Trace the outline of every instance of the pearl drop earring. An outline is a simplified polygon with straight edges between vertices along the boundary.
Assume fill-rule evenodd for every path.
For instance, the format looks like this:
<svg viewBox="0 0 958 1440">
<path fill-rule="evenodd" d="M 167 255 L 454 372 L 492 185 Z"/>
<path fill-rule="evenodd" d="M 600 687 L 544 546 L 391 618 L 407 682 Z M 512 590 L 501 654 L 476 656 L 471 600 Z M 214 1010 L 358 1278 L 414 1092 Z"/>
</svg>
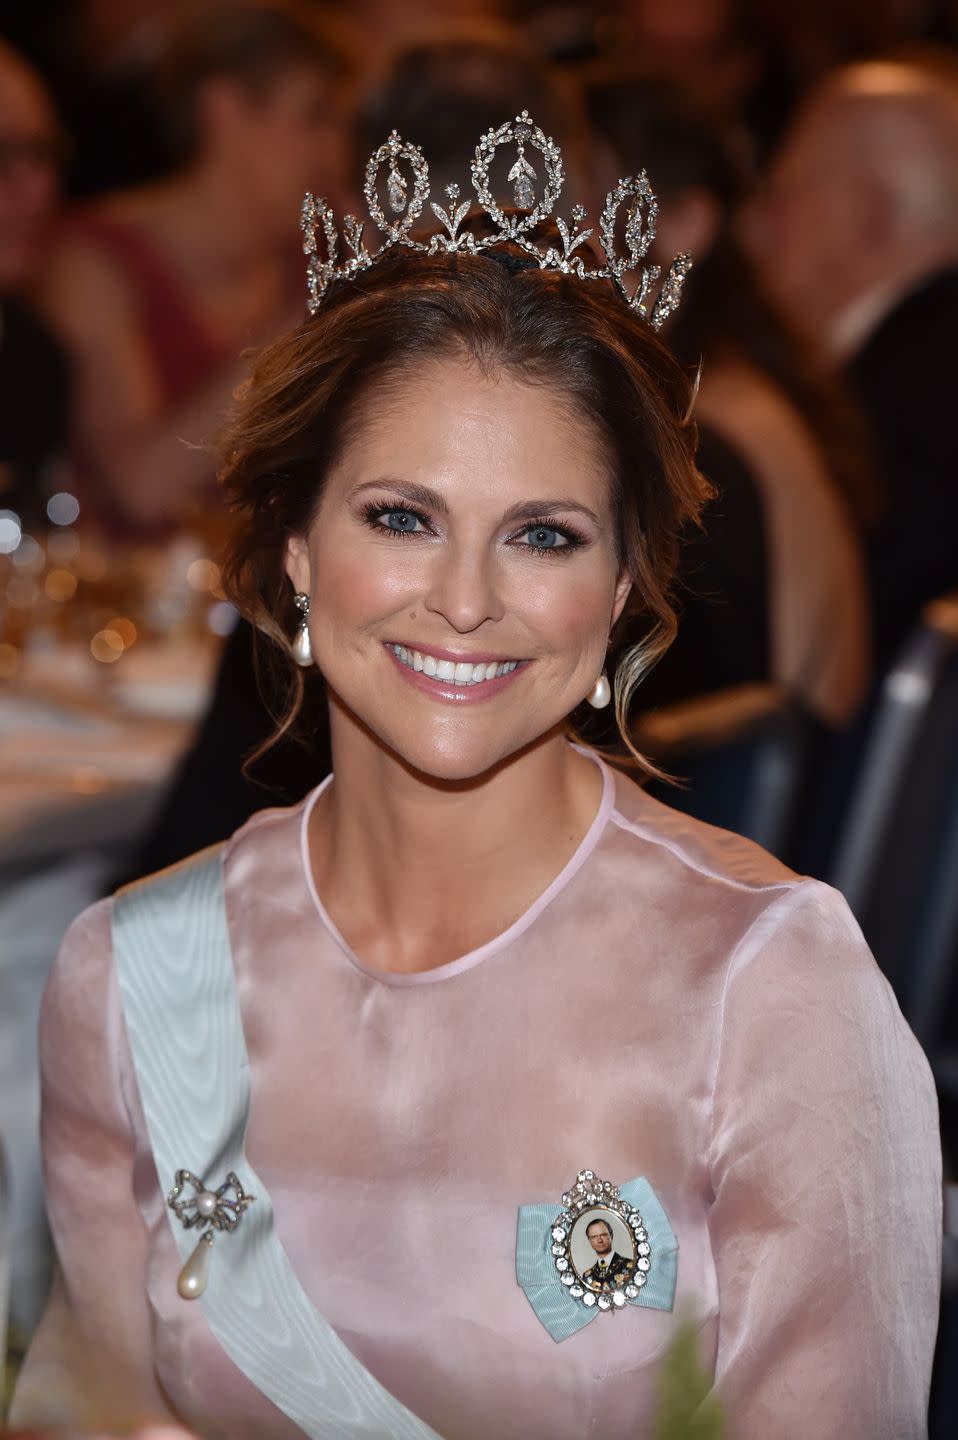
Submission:
<svg viewBox="0 0 958 1440">
<path fill-rule="evenodd" d="M 612 693 L 610 683 L 604 671 L 603 671 L 598 678 L 590 694 L 586 697 L 588 702 L 593 708 L 602 709 L 608 706 L 612 697 Z"/>
<path fill-rule="evenodd" d="M 302 668 L 309 668 L 313 663 L 313 656 L 308 626 L 309 606 L 309 596 L 302 592 L 296 592 L 293 597 L 295 605 L 300 614 L 300 622 L 292 642 L 292 652 L 295 662 Z"/>
</svg>

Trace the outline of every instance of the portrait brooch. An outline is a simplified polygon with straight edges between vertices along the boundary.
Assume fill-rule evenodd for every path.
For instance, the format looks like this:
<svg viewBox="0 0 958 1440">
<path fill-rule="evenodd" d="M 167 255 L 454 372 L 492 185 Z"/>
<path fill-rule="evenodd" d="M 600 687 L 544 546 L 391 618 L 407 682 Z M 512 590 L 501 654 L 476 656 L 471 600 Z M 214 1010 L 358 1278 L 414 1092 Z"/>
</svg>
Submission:
<svg viewBox="0 0 958 1440">
<path fill-rule="evenodd" d="M 659 1199 L 644 1176 L 620 1186 L 599 1178 L 592 1170 L 582 1169 L 570 1189 L 561 1195 L 561 1208 L 546 1204 L 520 1206 L 517 1226 L 516 1279 L 545 1328 L 556 1342 L 567 1338 L 602 1313 L 612 1314 L 630 1305 L 671 1311 L 677 1276 L 678 1242 Z"/>
</svg>

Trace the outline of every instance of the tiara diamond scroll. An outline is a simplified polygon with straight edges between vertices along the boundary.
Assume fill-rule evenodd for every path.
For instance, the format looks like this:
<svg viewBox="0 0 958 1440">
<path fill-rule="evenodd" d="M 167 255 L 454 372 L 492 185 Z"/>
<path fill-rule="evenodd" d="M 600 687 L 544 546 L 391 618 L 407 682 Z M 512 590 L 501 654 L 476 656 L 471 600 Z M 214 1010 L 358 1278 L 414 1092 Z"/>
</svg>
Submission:
<svg viewBox="0 0 958 1440">
<path fill-rule="evenodd" d="M 658 205 L 646 172 L 620 180 L 608 195 L 598 226 L 598 238 L 606 264 L 588 266 L 580 249 L 593 237 L 594 228 L 582 228 L 587 215 L 582 205 L 573 206 L 570 221 L 555 213 L 565 180 L 561 150 L 524 111 L 513 120 L 488 131 L 480 138 L 470 170 L 477 203 L 493 226 L 486 234 L 461 229 L 475 202 L 461 198 L 459 185 L 445 187 L 446 206 L 431 198 L 428 164 L 419 146 L 405 141 L 394 131 L 368 160 L 363 189 L 369 215 L 384 241 L 371 252 L 363 240 L 364 225 L 353 215 L 344 216 L 342 234 L 350 253 L 339 264 L 339 236 L 333 213 L 326 201 L 307 192 L 302 209 L 303 250 L 306 256 L 310 314 L 315 314 L 332 283 L 365 271 L 397 247 L 427 254 L 488 251 L 507 243 L 519 247 L 542 269 L 571 274 L 584 281 L 610 280 L 624 302 L 658 330 L 678 305 L 692 262 L 687 252 L 676 256 L 660 286 L 661 268 L 644 262 L 655 236 Z M 516 213 L 507 215 L 496 201 L 490 172 L 502 147 L 515 147 L 515 156 L 505 178 L 512 191 Z M 428 202 L 442 230 L 422 239 L 414 239 L 412 231 Z M 552 216 L 563 246 L 532 238 L 538 226 Z M 379 195 L 385 170 L 385 194 L 391 215 L 387 215 Z M 621 245 L 616 235 L 625 206 Z"/>
</svg>

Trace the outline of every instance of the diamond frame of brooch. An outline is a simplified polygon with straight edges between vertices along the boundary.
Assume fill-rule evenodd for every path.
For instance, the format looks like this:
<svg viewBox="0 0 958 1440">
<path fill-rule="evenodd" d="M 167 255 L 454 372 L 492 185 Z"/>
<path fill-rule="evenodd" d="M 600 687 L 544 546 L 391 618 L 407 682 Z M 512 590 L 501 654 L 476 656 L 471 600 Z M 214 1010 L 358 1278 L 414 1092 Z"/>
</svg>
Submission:
<svg viewBox="0 0 958 1440">
<path fill-rule="evenodd" d="M 549 1226 L 549 1245 L 558 1278 L 571 1300 L 587 1309 L 605 1313 L 613 1313 L 628 1301 L 635 1301 L 648 1281 L 652 1260 L 652 1251 L 646 1227 L 639 1210 L 621 1197 L 618 1187 L 608 1181 L 601 1180 L 591 1169 L 579 1170 L 575 1183 L 561 1198 L 563 1209 Z M 588 1211 L 597 1208 L 608 1209 L 620 1217 L 630 1231 L 636 1251 L 635 1269 L 631 1282 L 610 1294 L 599 1294 L 583 1286 L 573 1267 L 571 1252 L 572 1231 L 577 1221 Z"/>
</svg>

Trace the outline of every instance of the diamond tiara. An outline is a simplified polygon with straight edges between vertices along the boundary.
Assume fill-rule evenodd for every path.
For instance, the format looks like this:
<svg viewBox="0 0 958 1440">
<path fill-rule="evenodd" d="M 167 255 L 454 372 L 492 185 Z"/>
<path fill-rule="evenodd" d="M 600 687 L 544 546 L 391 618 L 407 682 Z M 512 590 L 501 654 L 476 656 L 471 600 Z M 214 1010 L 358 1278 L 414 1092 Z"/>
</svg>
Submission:
<svg viewBox="0 0 958 1440">
<path fill-rule="evenodd" d="M 593 228 L 581 229 L 587 213 L 580 204 L 572 208 L 570 224 L 555 214 L 555 226 L 563 243 L 561 251 L 553 244 L 536 244 L 531 237 L 537 226 L 554 213 L 565 179 L 561 150 L 523 111 L 515 120 L 487 131 L 480 139 L 469 171 L 478 204 L 495 228 L 482 236 L 461 228 L 474 202 L 461 198 L 458 184 L 446 185 L 447 208 L 430 198 L 429 167 L 419 146 L 403 140 L 394 130 L 367 162 L 363 192 L 371 219 L 384 238 L 379 248 L 370 253 L 363 240 L 365 225 L 349 214 L 343 218 L 343 235 L 350 254 L 338 265 L 339 239 L 333 212 L 324 199 L 307 192 L 302 209 L 303 250 L 308 259 L 309 314 L 315 314 L 332 282 L 366 271 L 396 247 L 427 254 L 479 253 L 509 242 L 526 253 L 539 268 L 573 275 L 582 280 L 611 280 L 625 303 L 658 330 L 679 303 L 684 282 L 693 262 L 686 252 L 675 257 L 652 304 L 652 295 L 661 276 L 660 266 L 642 264 L 654 238 L 659 205 L 645 172 L 620 180 L 607 197 L 597 231 L 606 264 L 590 267 L 576 251 L 593 236 Z M 513 145 L 517 153 L 506 178 L 512 185 L 516 213 L 507 215 L 497 203 L 490 184 L 490 169 L 498 150 Z M 411 233 L 427 202 L 443 230 L 423 240 L 413 240 Z M 621 206 L 625 205 L 624 254 L 617 248 L 616 231 Z M 541 197 L 535 190 L 540 177 L 527 152 L 529 148 L 540 155 L 543 177 Z M 385 197 L 392 215 L 388 216 L 379 197 L 385 168 Z"/>
</svg>

